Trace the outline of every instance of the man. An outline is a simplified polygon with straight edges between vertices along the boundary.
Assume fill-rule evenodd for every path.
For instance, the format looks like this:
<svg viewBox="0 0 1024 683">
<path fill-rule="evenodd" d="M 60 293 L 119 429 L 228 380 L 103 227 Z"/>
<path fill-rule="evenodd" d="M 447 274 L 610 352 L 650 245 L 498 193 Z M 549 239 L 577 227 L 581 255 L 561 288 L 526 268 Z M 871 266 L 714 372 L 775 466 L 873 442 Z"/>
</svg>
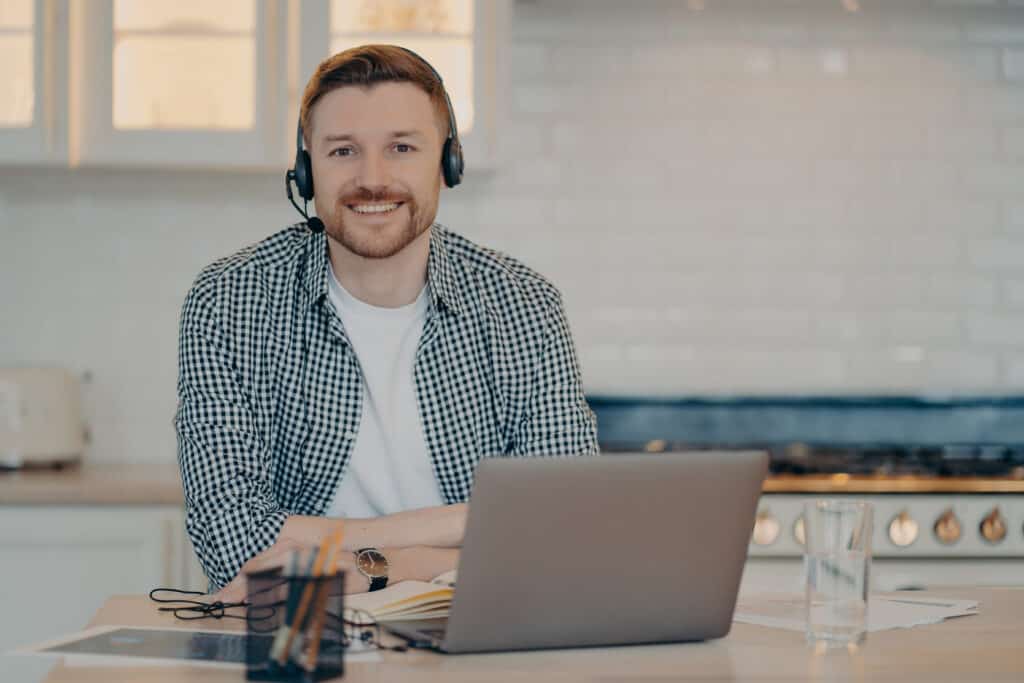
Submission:
<svg viewBox="0 0 1024 683">
<path fill-rule="evenodd" d="M 241 596 L 244 571 L 281 563 L 290 549 L 317 544 L 344 518 L 344 548 L 361 554 L 344 554 L 348 591 L 365 591 L 408 578 L 428 579 L 456 566 L 475 464 L 481 457 L 597 453 L 596 420 L 582 393 L 581 379 L 559 292 L 544 278 L 507 256 L 481 247 L 434 223 L 442 180 L 455 185 L 462 170 L 439 162 L 444 152 L 459 152 L 454 116 L 439 76 L 420 57 L 397 46 L 356 47 L 323 61 L 307 85 L 301 105 L 300 131 L 313 181 L 307 184 L 318 215 L 203 269 L 184 303 L 180 333 L 177 433 L 189 534 L 206 574 L 225 600 Z"/>
</svg>

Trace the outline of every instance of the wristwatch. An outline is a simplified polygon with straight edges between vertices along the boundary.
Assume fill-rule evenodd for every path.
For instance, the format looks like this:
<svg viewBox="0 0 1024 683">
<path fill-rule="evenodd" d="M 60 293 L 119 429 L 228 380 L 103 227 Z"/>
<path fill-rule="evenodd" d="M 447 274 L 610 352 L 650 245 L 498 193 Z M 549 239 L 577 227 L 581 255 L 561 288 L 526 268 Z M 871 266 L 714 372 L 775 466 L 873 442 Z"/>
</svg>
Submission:
<svg viewBox="0 0 1024 683">
<path fill-rule="evenodd" d="M 370 581 L 369 591 L 374 591 L 382 589 L 387 585 L 389 565 L 387 560 L 381 552 L 375 548 L 365 548 L 355 551 L 355 562 L 357 570 Z"/>
</svg>

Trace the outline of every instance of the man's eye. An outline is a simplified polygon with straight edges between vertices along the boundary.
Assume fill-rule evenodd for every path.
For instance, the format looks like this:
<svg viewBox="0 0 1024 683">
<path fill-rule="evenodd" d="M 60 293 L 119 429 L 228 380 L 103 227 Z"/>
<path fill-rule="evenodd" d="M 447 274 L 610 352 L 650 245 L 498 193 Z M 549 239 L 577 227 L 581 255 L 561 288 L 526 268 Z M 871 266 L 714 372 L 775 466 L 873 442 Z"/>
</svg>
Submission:
<svg viewBox="0 0 1024 683">
<path fill-rule="evenodd" d="M 341 148 L 337 148 L 331 151 L 330 156 L 347 156 L 352 155 L 353 151 L 351 147 L 343 147 Z"/>
<path fill-rule="evenodd" d="M 395 149 L 397 152 L 404 153 L 408 152 L 413 151 L 413 147 L 410 145 L 404 143 L 400 143 L 395 145 Z"/>
</svg>

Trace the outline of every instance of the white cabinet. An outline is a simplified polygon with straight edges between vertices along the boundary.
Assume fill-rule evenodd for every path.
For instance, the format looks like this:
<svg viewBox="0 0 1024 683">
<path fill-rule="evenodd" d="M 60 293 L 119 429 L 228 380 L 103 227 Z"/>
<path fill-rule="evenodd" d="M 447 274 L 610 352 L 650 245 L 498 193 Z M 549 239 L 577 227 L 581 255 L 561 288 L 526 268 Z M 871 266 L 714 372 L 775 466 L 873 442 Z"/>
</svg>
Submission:
<svg viewBox="0 0 1024 683">
<path fill-rule="evenodd" d="M 0 4 L 0 82 L 5 85 L 0 93 L 0 163 L 38 164 L 43 163 L 67 163 L 67 82 L 66 75 L 67 53 L 67 4 L 62 0 L 3 0 Z"/>
<path fill-rule="evenodd" d="M 303 88 L 318 63 L 333 52 L 363 42 L 392 42 L 407 46 L 431 61 L 443 77 L 454 105 L 469 170 L 492 166 L 502 103 L 510 0 L 154 0 L 1 0 L 0 5 L 0 74 L 6 87 L 0 91 L 0 164 L 47 163 L 59 165 L 282 170 L 293 161 L 298 104 Z"/>
<path fill-rule="evenodd" d="M 183 510 L 177 506 L 118 506 L 0 506 L 0 651 L 82 629 L 106 599 L 115 594 L 144 594 L 159 586 L 206 589 L 183 529 Z"/>
</svg>

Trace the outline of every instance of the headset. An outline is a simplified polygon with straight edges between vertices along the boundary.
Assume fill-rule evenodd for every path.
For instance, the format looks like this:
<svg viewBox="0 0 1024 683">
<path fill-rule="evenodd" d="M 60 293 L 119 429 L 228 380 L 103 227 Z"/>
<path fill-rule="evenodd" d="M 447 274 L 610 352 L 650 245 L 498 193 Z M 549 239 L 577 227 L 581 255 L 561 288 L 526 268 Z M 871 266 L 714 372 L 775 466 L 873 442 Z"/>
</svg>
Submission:
<svg viewBox="0 0 1024 683">
<path fill-rule="evenodd" d="M 309 217 L 307 203 L 314 197 L 314 186 L 311 161 L 308 151 L 304 149 L 301 115 L 297 124 L 296 151 L 294 167 L 286 172 L 286 193 L 288 199 L 296 209 L 307 221 L 309 228 L 315 232 L 323 231 L 325 225 L 317 216 Z M 465 166 L 462 148 L 458 135 L 456 120 L 450 98 L 440 75 L 433 66 L 422 57 L 408 48 L 398 47 L 428 67 L 441 86 L 445 100 L 449 123 L 449 132 L 443 146 L 441 157 L 441 166 L 446 187 L 453 188 L 461 182 Z M 304 203 L 302 209 L 294 200 L 291 186 L 293 182 Z"/>
</svg>

